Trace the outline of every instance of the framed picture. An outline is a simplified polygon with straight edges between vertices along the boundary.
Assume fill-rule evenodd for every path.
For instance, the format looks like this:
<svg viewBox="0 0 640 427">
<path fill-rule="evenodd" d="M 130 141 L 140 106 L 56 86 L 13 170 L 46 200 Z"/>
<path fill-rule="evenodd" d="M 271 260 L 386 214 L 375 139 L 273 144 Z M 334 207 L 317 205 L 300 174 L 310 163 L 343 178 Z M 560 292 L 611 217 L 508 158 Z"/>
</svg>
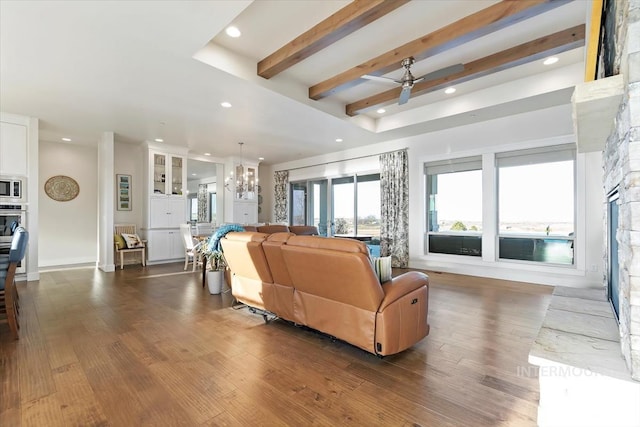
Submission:
<svg viewBox="0 0 640 427">
<path fill-rule="evenodd" d="M 117 174 L 116 177 L 117 210 L 124 211 L 128 211 L 132 210 L 131 191 L 131 175 Z"/>
</svg>

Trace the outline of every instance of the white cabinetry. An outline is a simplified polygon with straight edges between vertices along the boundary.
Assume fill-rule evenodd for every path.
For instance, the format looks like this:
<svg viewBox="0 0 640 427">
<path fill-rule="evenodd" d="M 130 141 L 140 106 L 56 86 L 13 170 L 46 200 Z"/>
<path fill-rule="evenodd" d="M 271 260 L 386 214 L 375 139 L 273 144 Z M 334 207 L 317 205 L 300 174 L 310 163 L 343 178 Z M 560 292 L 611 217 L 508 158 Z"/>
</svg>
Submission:
<svg viewBox="0 0 640 427">
<path fill-rule="evenodd" d="M 153 261 L 184 259 L 184 251 L 180 231 L 173 229 L 171 230 L 148 230 L 147 237 L 148 243 L 148 260 Z"/>
<path fill-rule="evenodd" d="M 234 180 L 233 221 L 240 224 L 252 224 L 257 223 L 258 219 L 258 164 L 241 164 L 233 166 L 234 171 L 229 180 Z"/>
<path fill-rule="evenodd" d="M 152 196 L 149 201 L 149 229 L 162 228 L 179 228 L 180 224 L 186 222 L 186 198 L 160 197 L 154 197 Z"/>
<path fill-rule="evenodd" d="M 186 175 L 186 157 L 188 149 L 183 147 L 168 146 L 159 144 L 147 143 L 147 160 L 145 164 L 145 175 L 148 181 L 146 186 L 144 226 L 148 249 L 148 261 L 153 262 L 173 261 L 184 258 L 184 250 L 179 225 L 187 222 Z"/>
<path fill-rule="evenodd" d="M 258 212 L 257 211 L 257 201 L 249 200 L 235 200 L 234 205 L 233 214 L 234 222 L 241 224 L 253 224 L 258 222 L 257 219 Z"/>
<path fill-rule="evenodd" d="M 7 175 L 28 176 L 27 156 L 28 150 L 27 127 L 23 125 L 1 121 L 0 124 L 0 175 Z"/>
</svg>

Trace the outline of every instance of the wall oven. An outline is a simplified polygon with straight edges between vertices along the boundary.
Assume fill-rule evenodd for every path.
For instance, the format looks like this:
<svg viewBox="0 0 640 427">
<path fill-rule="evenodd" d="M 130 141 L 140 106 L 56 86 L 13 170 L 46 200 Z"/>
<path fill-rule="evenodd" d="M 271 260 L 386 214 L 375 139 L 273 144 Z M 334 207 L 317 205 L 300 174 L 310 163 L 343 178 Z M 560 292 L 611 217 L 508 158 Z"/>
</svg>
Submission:
<svg viewBox="0 0 640 427">
<path fill-rule="evenodd" d="M 26 203 L 26 178 L 4 176 L 0 176 L 0 204 L 6 203 L 15 204 L 19 204 Z"/>
<path fill-rule="evenodd" d="M 12 239 L 16 228 L 20 225 L 26 228 L 26 211 L 24 205 L 8 205 L 0 204 L 0 254 L 9 254 Z M 24 259 L 22 262 L 18 264 L 17 273 L 23 273 L 26 271 Z"/>
</svg>

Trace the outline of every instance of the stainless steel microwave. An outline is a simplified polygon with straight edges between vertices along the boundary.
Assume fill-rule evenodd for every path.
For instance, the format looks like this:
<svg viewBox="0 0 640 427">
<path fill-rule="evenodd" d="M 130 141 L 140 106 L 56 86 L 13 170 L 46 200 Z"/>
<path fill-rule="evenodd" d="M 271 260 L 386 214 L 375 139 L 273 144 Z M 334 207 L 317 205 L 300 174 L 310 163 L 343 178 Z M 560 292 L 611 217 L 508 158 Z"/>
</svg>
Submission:
<svg viewBox="0 0 640 427">
<path fill-rule="evenodd" d="M 23 178 L 0 176 L 0 203 L 26 203 L 26 180 Z"/>
</svg>

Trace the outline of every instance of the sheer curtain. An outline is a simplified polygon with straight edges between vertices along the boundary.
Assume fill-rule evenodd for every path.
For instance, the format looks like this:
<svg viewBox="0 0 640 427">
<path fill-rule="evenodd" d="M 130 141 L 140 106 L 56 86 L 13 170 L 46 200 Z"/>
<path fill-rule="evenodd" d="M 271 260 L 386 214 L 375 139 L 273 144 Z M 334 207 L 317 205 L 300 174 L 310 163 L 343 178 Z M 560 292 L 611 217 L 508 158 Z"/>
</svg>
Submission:
<svg viewBox="0 0 640 427">
<path fill-rule="evenodd" d="M 380 159 L 381 223 L 381 241 L 380 246 L 381 256 L 391 256 L 392 267 L 407 267 L 409 258 L 408 233 L 408 219 L 409 215 L 408 194 L 408 164 L 407 149 L 396 152 L 381 154 Z"/>
<path fill-rule="evenodd" d="M 288 192 L 288 171 L 276 171 L 274 175 L 275 187 L 274 186 L 275 195 L 274 210 L 275 218 L 275 222 L 287 222 L 288 220 L 287 198 Z"/>
</svg>

